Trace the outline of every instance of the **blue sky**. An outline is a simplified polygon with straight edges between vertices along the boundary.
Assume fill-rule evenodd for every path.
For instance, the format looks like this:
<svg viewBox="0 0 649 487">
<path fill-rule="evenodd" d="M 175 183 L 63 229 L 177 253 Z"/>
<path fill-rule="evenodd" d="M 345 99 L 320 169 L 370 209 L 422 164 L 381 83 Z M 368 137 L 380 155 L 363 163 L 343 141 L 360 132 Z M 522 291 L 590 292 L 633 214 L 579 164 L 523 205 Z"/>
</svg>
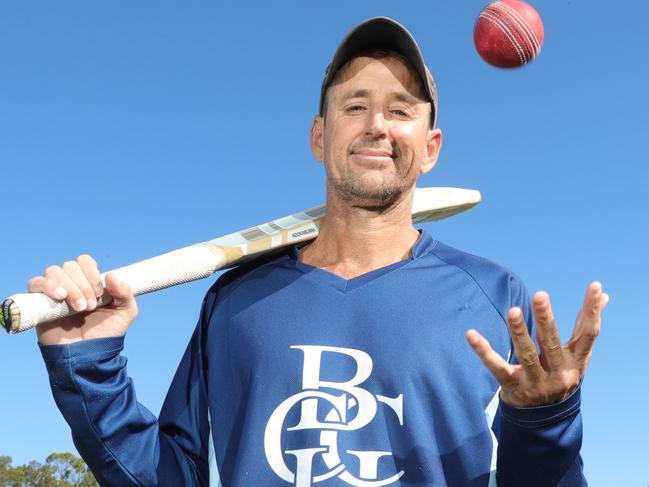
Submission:
<svg viewBox="0 0 649 487">
<path fill-rule="evenodd" d="M 593 279 L 601 280 L 612 298 L 583 387 L 584 459 L 591 486 L 648 485 L 649 373 L 646 363 L 649 323 L 645 309 L 649 263 L 646 250 L 649 110 L 646 21 L 649 4 L 638 0 L 626 2 L 536 0 L 535 5 L 545 21 L 545 43 L 540 57 L 524 69 L 502 72 L 483 63 L 473 49 L 472 27 L 485 2 L 405 2 L 356 0 L 352 2 L 136 2 L 29 1 L 0 3 L 0 156 L 3 228 L 0 297 L 23 291 L 28 278 L 85 251 L 95 255 L 105 270 L 282 216 L 324 201 L 323 173 L 309 153 L 308 136 L 324 69 L 342 36 L 355 24 L 373 15 L 392 15 L 415 34 L 438 83 L 444 144 L 438 167 L 420 179 L 420 186 L 454 186 L 480 189 L 484 203 L 467 214 L 426 226 L 439 240 L 506 265 L 522 277 L 531 291 L 545 289 L 550 293 L 564 339 L 568 338 L 586 286 Z M 33 331 L 17 336 L 0 336 L 0 454 L 12 455 L 15 464 L 73 448 L 68 429 L 54 405 Z M 195 322 L 202 298 L 213 278 L 140 298 L 140 316 L 128 335 L 126 352 L 140 402 L 157 413 Z"/>
</svg>

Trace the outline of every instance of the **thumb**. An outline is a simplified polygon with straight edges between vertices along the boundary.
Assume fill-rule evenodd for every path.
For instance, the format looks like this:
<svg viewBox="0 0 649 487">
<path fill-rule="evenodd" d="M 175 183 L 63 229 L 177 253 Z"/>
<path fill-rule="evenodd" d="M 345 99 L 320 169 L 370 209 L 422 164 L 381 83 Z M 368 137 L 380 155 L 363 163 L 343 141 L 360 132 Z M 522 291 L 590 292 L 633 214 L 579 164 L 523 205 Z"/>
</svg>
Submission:
<svg viewBox="0 0 649 487">
<path fill-rule="evenodd" d="M 115 274 L 110 273 L 106 275 L 105 281 L 107 293 L 111 296 L 113 308 L 120 310 L 130 310 L 136 307 L 135 298 L 127 282 L 120 280 Z"/>
</svg>

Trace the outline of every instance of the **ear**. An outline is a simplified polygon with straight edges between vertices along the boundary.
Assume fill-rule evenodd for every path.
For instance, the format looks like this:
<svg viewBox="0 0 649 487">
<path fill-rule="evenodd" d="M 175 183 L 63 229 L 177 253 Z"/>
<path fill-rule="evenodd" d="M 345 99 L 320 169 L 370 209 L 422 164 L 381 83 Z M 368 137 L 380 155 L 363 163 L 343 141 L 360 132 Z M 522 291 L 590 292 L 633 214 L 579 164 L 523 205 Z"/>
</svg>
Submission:
<svg viewBox="0 0 649 487">
<path fill-rule="evenodd" d="M 324 129 L 324 118 L 318 115 L 314 119 L 311 127 L 310 134 L 310 143 L 311 151 L 315 160 L 320 161 L 324 161 L 324 147 L 323 143 Z"/>
<path fill-rule="evenodd" d="M 433 128 L 435 129 L 429 130 L 427 138 L 426 154 L 421 164 L 421 170 L 422 174 L 430 171 L 435 165 L 438 159 L 442 144 L 442 131 L 438 128 Z"/>
</svg>

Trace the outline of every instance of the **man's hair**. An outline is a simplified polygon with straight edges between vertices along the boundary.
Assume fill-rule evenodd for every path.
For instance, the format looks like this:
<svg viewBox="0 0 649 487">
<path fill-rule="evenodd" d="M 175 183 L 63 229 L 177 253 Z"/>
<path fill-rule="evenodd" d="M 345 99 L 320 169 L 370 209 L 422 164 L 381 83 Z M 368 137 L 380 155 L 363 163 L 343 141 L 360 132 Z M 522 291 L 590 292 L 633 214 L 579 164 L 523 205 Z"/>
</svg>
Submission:
<svg viewBox="0 0 649 487">
<path fill-rule="evenodd" d="M 406 66 L 409 71 L 418 82 L 425 93 L 425 89 L 422 84 L 416 71 L 407 58 L 402 54 L 392 49 L 376 48 L 371 48 L 366 50 L 361 51 L 348 60 L 336 73 L 333 79 L 327 88 L 324 95 L 323 102 L 323 110 L 322 117 L 326 118 L 327 111 L 328 107 L 329 95 L 331 89 L 337 82 L 341 74 L 348 66 L 354 60 L 359 57 L 369 57 L 373 59 L 377 59 L 394 58 L 399 60 Z M 432 123 L 432 118 L 429 123 L 429 128 L 433 128 Z M 432 106 L 429 107 L 432 111 Z"/>
</svg>

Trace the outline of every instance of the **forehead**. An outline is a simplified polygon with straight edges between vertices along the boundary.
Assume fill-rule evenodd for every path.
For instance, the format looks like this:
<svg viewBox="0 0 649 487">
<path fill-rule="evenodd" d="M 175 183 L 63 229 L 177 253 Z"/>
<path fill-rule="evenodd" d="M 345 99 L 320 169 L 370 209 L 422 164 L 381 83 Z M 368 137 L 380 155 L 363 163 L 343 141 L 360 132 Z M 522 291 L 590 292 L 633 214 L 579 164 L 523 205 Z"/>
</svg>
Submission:
<svg viewBox="0 0 649 487">
<path fill-rule="evenodd" d="M 423 102 L 427 101 L 421 81 L 413 68 L 406 62 L 400 58 L 391 56 L 379 57 L 359 56 L 348 61 L 338 72 L 335 79 L 330 87 L 340 95 L 349 90 L 364 90 L 374 88 L 388 88 L 392 91 L 399 90 L 412 96 Z"/>
</svg>

